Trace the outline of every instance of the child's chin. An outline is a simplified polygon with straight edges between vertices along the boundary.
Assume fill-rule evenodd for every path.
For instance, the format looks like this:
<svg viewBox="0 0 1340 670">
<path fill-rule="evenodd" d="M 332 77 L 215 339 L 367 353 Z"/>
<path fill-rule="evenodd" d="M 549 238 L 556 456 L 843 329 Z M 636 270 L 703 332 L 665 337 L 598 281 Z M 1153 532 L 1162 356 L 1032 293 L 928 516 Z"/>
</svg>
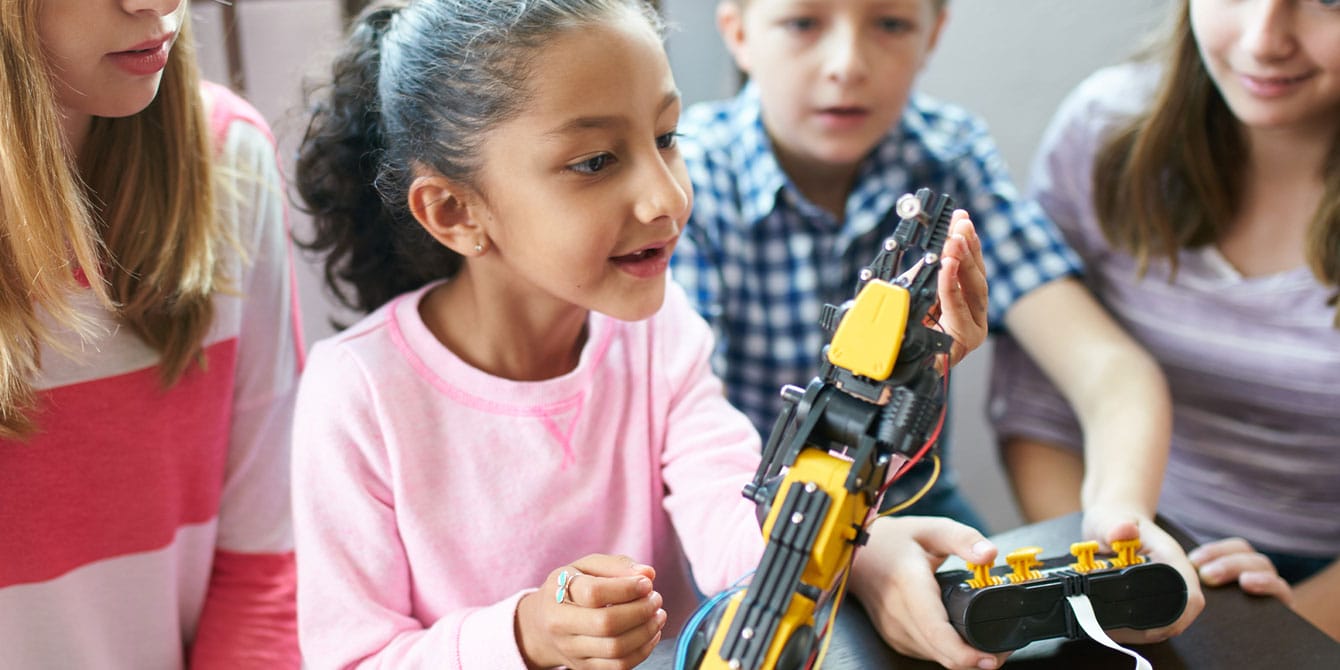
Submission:
<svg viewBox="0 0 1340 670">
<path fill-rule="evenodd" d="M 611 305 L 607 308 L 597 310 L 612 318 L 628 322 L 642 321 L 650 318 L 659 312 L 664 303 L 665 294 L 664 289 L 663 282 L 656 292 L 648 291 L 643 295 L 639 295 L 636 300 L 626 300 L 617 305 Z"/>
</svg>

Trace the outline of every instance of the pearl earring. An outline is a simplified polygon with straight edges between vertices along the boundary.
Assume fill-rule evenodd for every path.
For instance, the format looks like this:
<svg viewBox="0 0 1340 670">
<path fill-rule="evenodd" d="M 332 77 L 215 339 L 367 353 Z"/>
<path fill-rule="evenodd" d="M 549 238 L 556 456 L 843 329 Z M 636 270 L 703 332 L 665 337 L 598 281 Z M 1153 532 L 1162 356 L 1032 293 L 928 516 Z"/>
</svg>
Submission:
<svg viewBox="0 0 1340 670">
<path fill-rule="evenodd" d="M 478 254 L 483 252 L 483 247 L 482 243 L 478 242 L 477 242 L 474 247 L 474 251 Z"/>
</svg>

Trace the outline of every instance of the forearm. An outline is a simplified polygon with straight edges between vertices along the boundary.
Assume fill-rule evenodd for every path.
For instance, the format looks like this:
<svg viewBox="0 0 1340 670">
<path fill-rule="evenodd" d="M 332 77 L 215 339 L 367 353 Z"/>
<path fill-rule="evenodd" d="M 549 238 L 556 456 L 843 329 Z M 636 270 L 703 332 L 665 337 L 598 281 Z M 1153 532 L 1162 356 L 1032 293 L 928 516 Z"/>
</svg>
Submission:
<svg viewBox="0 0 1340 670">
<path fill-rule="evenodd" d="M 1102 383 L 1084 393 L 1088 401 L 1077 413 L 1084 428 L 1084 476 L 1081 498 L 1085 510 L 1100 507 L 1129 509 L 1151 519 L 1156 510 L 1169 452 L 1171 436 L 1171 401 L 1164 378 L 1156 363 L 1123 333 L 1117 332 L 1124 344 L 1109 347 L 1105 342 L 1098 357 L 1104 364 L 1095 366 L 1091 379 Z"/>
<path fill-rule="evenodd" d="M 1018 437 L 1010 437 L 1003 440 L 1001 456 L 1020 511 L 1026 522 L 1032 523 L 1081 510 L 1080 490 L 1084 474 L 1084 465 L 1081 455 L 1077 452 L 1040 441 Z"/>
<path fill-rule="evenodd" d="M 293 553 L 289 552 L 277 554 L 244 554 L 220 551 L 216 552 L 211 582 L 191 652 L 191 668 L 298 668 L 301 664 L 298 652 L 295 606 Z"/>
<path fill-rule="evenodd" d="M 1316 575 L 1294 586 L 1294 607 L 1297 612 L 1335 640 L 1340 641 L 1340 608 L 1335 605 L 1340 596 L 1340 561 L 1337 561 Z"/>
<path fill-rule="evenodd" d="M 1084 434 L 1084 474 L 1081 497 L 1085 510 L 1097 507 L 1127 511 L 1151 519 L 1156 508 L 1168 452 L 1171 429 L 1171 403 L 1164 378 L 1155 361 L 1113 321 L 1082 284 L 1072 278 L 1049 283 L 1024 297 L 1006 315 L 1006 324 L 1012 335 L 1058 388 L 1077 415 Z M 1056 316 L 1065 315 L 1063 324 Z"/>
</svg>

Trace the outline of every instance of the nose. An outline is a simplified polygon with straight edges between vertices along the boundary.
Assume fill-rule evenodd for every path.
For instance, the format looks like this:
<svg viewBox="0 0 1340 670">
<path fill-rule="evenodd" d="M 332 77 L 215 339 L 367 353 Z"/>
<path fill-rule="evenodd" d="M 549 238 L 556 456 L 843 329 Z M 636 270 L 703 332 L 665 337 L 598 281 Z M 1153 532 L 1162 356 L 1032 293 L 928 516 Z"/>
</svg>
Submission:
<svg viewBox="0 0 1340 670">
<path fill-rule="evenodd" d="M 854 83 L 863 80 L 867 73 L 867 65 L 860 37 L 859 27 L 845 21 L 840 21 L 835 23 L 830 31 L 825 35 L 821 50 L 823 61 L 823 74 L 826 79 L 840 83 Z"/>
<path fill-rule="evenodd" d="M 692 202 L 692 192 L 683 160 L 677 154 L 670 158 L 662 158 L 658 152 L 657 158 L 648 162 L 649 166 L 645 177 L 638 182 L 638 195 L 635 206 L 634 214 L 638 221 L 645 224 L 664 223 L 666 217 L 680 227 L 688 217 Z"/>
<path fill-rule="evenodd" d="M 121 5 L 126 13 L 150 13 L 162 16 L 173 14 L 179 11 L 183 5 L 183 0 L 122 0 Z"/>
<path fill-rule="evenodd" d="M 1284 59 L 1291 55 L 1297 46 L 1294 24 L 1296 18 L 1291 0 L 1260 0 L 1249 10 L 1244 20 L 1241 36 L 1242 44 L 1249 54 L 1262 61 L 1270 61 Z"/>
</svg>

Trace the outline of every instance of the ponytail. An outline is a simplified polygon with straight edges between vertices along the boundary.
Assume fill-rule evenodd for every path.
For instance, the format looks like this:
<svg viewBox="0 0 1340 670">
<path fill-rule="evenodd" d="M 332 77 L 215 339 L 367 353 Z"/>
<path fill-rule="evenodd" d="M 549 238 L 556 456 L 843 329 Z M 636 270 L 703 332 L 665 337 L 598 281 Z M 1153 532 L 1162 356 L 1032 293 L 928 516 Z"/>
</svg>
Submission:
<svg viewBox="0 0 1340 670">
<path fill-rule="evenodd" d="M 367 10 L 356 20 L 346 46 L 334 63 L 332 80 L 310 110 L 311 118 L 297 156 L 296 187 L 314 221 L 314 238 L 298 243 L 305 249 L 326 253 L 324 275 L 326 284 L 342 304 L 362 312 L 370 312 L 398 294 L 421 286 L 430 280 L 455 274 L 461 258 L 429 237 L 411 216 L 406 200 L 384 197 L 377 185 L 388 179 L 382 175 L 385 153 L 378 90 L 382 37 L 402 7 L 398 5 Z"/>
</svg>

